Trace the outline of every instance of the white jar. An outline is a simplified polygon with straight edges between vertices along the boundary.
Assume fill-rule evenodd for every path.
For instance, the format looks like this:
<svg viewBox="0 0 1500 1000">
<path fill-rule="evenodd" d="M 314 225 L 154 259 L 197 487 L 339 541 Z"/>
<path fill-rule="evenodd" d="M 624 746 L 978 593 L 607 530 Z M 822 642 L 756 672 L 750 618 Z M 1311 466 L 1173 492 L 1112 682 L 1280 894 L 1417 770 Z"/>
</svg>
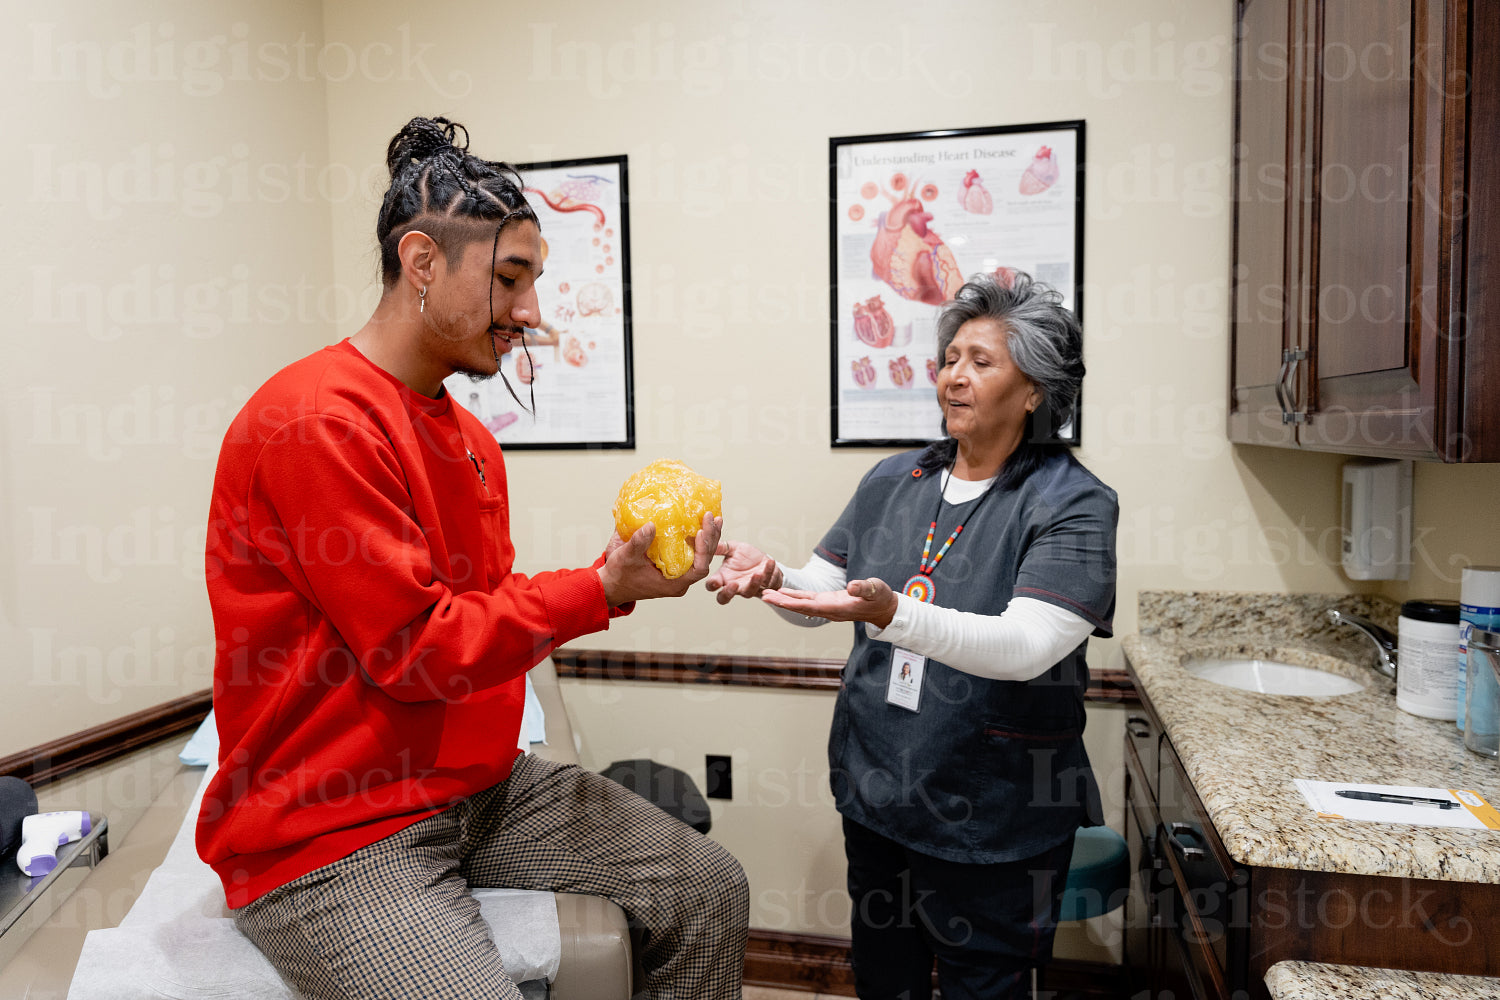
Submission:
<svg viewBox="0 0 1500 1000">
<path fill-rule="evenodd" d="M 1433 600 L 1412 600 L 1402 604 L 1398 628 L 1397 707 L 1420 717 L 1451 721 L 1456 720 L 1459 671 L 1458 657 L 1460 608 L 1458 602 Z"/>
</svg>

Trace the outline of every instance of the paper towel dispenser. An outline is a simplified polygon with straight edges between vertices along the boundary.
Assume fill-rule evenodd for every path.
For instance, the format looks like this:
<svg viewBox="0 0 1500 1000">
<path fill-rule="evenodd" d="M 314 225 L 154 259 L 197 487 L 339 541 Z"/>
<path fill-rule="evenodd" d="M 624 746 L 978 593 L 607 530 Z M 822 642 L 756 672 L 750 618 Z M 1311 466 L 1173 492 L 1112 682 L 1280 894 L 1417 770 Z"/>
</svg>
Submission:
<svg viewBox="0 0 1500 1000">
<path fill-rule="evenodd" d="M 1343 467 L 1342 510 L 1342 567 L 1348 577 L 1356 580 L 1409 579 L 1411 566 L 1411 512 L 1412 462 L 1403 460 L 1348 462 Z"/>
</svg>

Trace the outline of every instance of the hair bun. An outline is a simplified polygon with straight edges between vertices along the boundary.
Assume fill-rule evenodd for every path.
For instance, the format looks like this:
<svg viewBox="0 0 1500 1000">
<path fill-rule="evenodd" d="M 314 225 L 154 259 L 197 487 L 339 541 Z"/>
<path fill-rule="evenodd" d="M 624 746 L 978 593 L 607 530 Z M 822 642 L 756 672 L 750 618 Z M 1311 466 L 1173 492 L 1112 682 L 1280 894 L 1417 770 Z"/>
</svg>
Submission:
<svg viewBox="0 0 1500 1000">
<path fill-rule="evenodd" d="M 387 153 L 387 163 L 390 174 L 394 178 L 404 168 L 413 163 L 419 163 L 450 150 L 461 155 L 466 152 L 469 144 L 468 130 L 461 124 L 442 117 L 430 118 L 414 117 L 390 141 Z M 455 141 L 459 130 L 463 133 L 462 146 Z"/>
</svg>

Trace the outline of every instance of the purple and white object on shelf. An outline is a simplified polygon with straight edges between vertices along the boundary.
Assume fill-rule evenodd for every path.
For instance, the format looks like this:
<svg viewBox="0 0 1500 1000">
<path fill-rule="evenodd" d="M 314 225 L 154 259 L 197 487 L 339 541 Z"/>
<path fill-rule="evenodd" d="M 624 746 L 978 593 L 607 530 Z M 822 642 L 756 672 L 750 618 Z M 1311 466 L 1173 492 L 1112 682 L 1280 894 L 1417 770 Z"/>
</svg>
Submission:
<svg viewBox="0 0 1500 1000">
<path fill-rule="evenodd" d="M 17 856 L 17 864 L 25 874 L 35 877 L 48 874 L 56 867 L 58 848 L 80 839 L 91 831 L 91 818 L 87 811 L 43 812 L 26 817 L 22 822 L 21 843 Z"/>
</svg>

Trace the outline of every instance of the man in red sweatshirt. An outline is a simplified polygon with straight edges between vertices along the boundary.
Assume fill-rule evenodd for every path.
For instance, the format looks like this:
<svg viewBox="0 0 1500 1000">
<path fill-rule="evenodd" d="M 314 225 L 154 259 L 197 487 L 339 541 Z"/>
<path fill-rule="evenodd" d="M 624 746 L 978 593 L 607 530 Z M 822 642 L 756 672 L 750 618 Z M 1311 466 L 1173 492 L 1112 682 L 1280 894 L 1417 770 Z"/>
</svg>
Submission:
<svg viewBox="0 0 1500 1000">
<path fill-rule="evenodd" d="M 706 516 L 688 575 L 668 581 L 645 556 L 654 532 L 646 526 L 587 568 L 524 576 L 513 572 L 505 466 L 495 439 L 442 388 L 451 373 L 491 377 L 523 328 L 540 323 L 535 283 L 543 267 L 539 226 L 508 167 L 477 158 L 453 142 L 460 125 L 419 117 L 392 138 L 387 157 L 392 179 L 377 222 L 385 293 L 370 320 L 354 336 L 283 369 L 249 400 L 225 435 L 208 520 L 207 579 L 217 639 L 214 697 L 221 744 L 218 769 L 204 796 L 197 837 L 199 853 L 219 873 L 239 927 L 307 998 L 519 998 L 467 887 L 497 886 L 591 893 L 614 898 L 645 933 L 641 957 L 650 997 L 717 1000 L 739 997 L 749 902 L 743 871 L 728 852 L 606 778 L 517 752 L 525 673 L 560 643 L 602 629 L 640 599 L 679 596 L 707 573 L 722 525 Z"/>
</svg>

